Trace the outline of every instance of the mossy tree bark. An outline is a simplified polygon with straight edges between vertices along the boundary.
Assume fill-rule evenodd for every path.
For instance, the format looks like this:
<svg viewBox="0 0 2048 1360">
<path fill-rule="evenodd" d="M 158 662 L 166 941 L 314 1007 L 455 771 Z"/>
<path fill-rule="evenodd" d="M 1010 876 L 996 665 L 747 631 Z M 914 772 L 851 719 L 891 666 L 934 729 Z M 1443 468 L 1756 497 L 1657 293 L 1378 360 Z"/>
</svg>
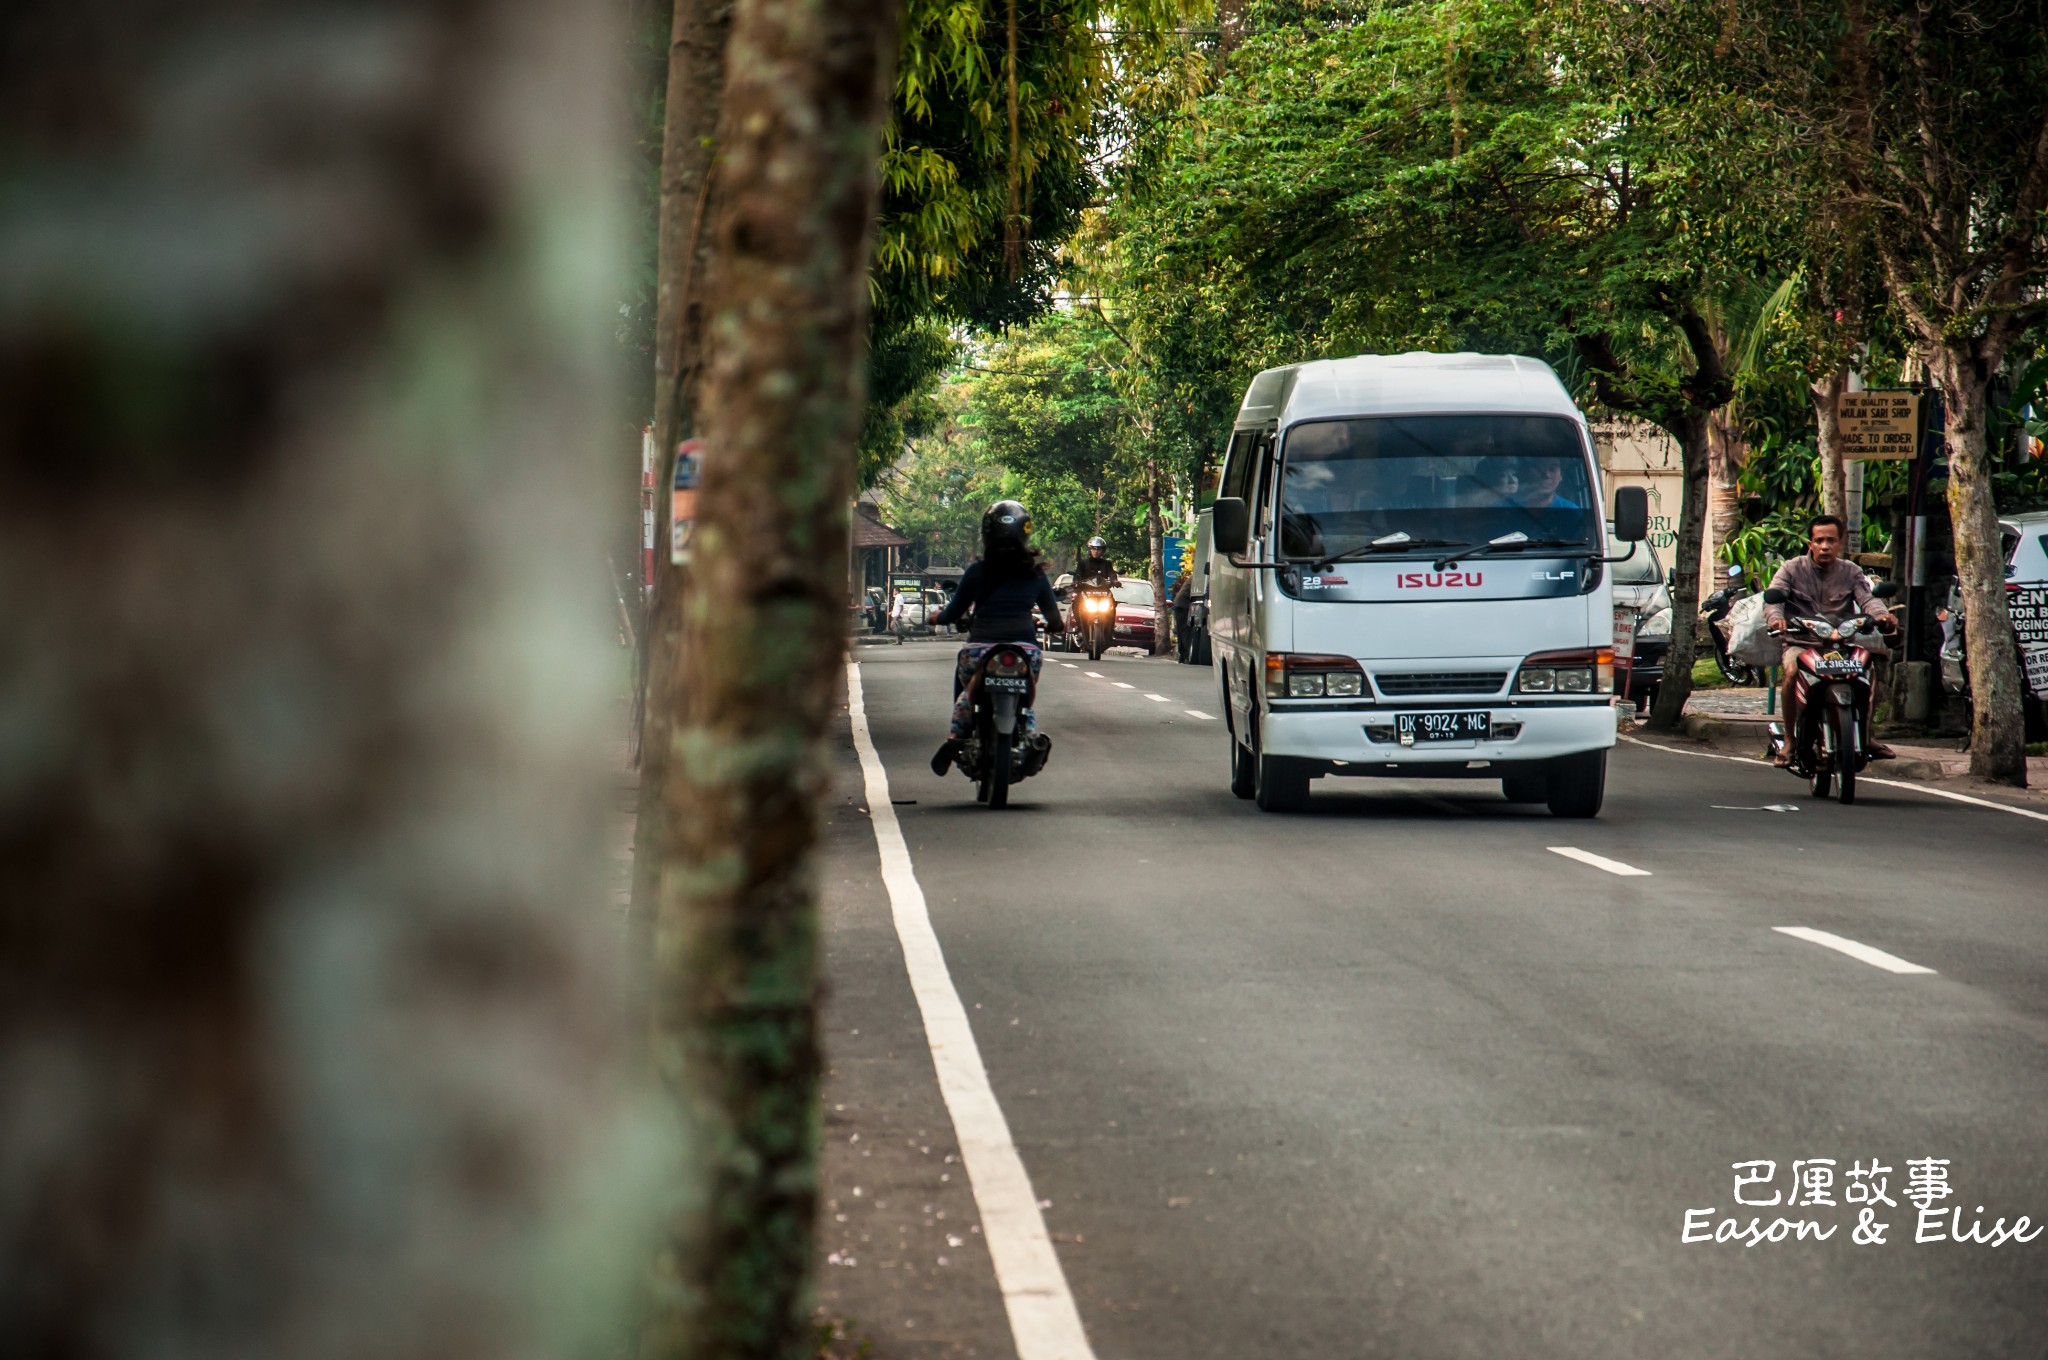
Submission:
<svg viewBox="0 0 2048 1360">
<path fill-rule="evenodd" d="M 655 1061 L 710 1170 L 708 1201 L 677 1212 L 663 1259 L 662 1302 L 643 1352 L 662 1356 L 801 1357 L 808 1351 L 819 1126 L 818 919 L 812 856 L 829 769 L 825 743 L 843 695 L 849 506 L 861 413 L 871 237 L 878 208 L 878 152 L 900 21 L 896 0 L 737 0 L 729 43 L 706 315 L 708 354 L 697 427 L 706 444 L 682 640 L 681 708 L 661 810 L 677 834 L 681 862 L 663 868 L 656 945 Z"/>
<path fill-rule="evenodd" d="M 12 151 L 0 251 L 0 734 L 0 1322 L 9 1354 L 51 1357 L 440 1357 L 445 1360 L 604 1354 L 568 1317 L 600 1315 L 607 1277 L 631 1266 L 624 1224 L 594 1234 L 619 1252 L 569 1251 L 557 1234 L 614 1150 L 617 952 L 600 838 L 613 602 L 599 594 L 612 319 L 606 309 L 616 130 L 603 91 L 617 64 L 602 6 L 534 0 L 129 4 L 114 0 L 32 0 L 10 7 L 0 58 L 0 114 Z"/>
<path fill-rule="evenodd" d="M 678 853 L 677 831 L 664 812 L 679 694 L 686 568 L 671 562 L 667 518 L 677 444 L 695 430 L 698 388 L 705 357 L 703 301 L 711 241 L 708 226 L 718 201 L 715 155 L 732 13 L 731 0 L 674 0 L 669 50 L 657 236 L 657 301 L 653 405 L 657 460 L 657 539 L 654 578 L 644 630 L 639 795 L 627 936 L 632 988 L 631 1014 L 645 1024 L 661 871 Z"/>
</svg>

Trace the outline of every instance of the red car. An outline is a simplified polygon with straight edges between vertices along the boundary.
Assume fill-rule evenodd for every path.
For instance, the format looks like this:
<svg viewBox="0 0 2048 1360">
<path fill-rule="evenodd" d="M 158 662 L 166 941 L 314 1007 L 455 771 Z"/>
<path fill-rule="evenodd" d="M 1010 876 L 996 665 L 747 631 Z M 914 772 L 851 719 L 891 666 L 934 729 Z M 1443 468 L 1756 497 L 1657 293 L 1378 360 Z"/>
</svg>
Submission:
<svg viewBox="0 0 2048 1360">
<path fill-rule="evenodd" d="M 1139 647 L 1149 652 L 1155 649 L 1157 637 L 1153 589 L 1148 581 L 1127 578 L 1111 590 L 1116 602 L 1113 636 L 1114 645 Z"/>
</svg>

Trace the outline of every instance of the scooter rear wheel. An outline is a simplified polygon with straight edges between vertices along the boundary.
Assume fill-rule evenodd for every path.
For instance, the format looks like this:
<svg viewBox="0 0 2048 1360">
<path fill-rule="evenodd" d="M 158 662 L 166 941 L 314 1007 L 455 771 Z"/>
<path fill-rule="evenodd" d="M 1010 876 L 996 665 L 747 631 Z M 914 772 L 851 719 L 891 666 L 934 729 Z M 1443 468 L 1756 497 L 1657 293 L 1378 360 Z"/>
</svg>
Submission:
<svg viewBox="0 0 2048 1360">
<path fill-rule="evenodd" d="M 1006 807 L 1011 776 L 1013 743 L 1011 738 L 998 734 L 994 739 L 988 762 L 988 791 L 986 800 L 990 809 L 1000 809 Z"/>
</svg>

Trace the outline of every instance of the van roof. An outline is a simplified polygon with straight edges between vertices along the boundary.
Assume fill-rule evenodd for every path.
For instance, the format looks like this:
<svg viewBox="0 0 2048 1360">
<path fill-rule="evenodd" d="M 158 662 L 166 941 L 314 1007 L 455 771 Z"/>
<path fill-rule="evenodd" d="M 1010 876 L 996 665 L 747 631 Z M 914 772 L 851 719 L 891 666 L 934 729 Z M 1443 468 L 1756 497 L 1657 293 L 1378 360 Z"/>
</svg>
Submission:
<svg viewBox="0 0 2048 1360">
<path fill-rule="evenodd" d="M 1250 383 L 1235 424 L 1240 427 L 1327 417 L 1486 411 L 1555 414 L 1584 419 L 1553 370 L 1542 361 L 1526 357 L 1457 353 L 1411 352 L 1397 355 L 1363 355 L 1298 364 L 1259 372 Z"/>
</svg>

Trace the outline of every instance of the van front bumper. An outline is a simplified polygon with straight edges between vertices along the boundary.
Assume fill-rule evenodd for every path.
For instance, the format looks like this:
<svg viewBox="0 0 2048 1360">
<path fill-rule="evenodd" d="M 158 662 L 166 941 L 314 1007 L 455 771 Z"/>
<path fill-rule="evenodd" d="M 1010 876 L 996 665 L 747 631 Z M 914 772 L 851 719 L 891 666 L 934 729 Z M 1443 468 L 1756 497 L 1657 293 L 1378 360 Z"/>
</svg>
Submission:
<svg viewBox="0 0 2048 1360">
<path fill-rule="evenodd" d="M 1262 715 L 1259 737 L 1262 751 L 1268 755 L 1345 763 L 1340 773 L 1371 774 L 1381 767 L 1441 766 L 1441 774 L 1476 763 L 1515 764 L 1610 748 L 1616 744 L 1619 712 L 1606 697 L 1591 703 L 1469 703 L 1317 709 L 1270 709 Z M 1521 724 L 1513 736 L 1480 741 L 1424 742 L 1404 746 L 1391 736 L 1401 713 L 1441 712 L 1449 708 L 1485 710 L 1490 716 L 1490 727 L 1497 732 L 1509 724 Z M 1474 776 L 1498 775 L 1498 770 L 1470 769 Z"/>
</svg>

